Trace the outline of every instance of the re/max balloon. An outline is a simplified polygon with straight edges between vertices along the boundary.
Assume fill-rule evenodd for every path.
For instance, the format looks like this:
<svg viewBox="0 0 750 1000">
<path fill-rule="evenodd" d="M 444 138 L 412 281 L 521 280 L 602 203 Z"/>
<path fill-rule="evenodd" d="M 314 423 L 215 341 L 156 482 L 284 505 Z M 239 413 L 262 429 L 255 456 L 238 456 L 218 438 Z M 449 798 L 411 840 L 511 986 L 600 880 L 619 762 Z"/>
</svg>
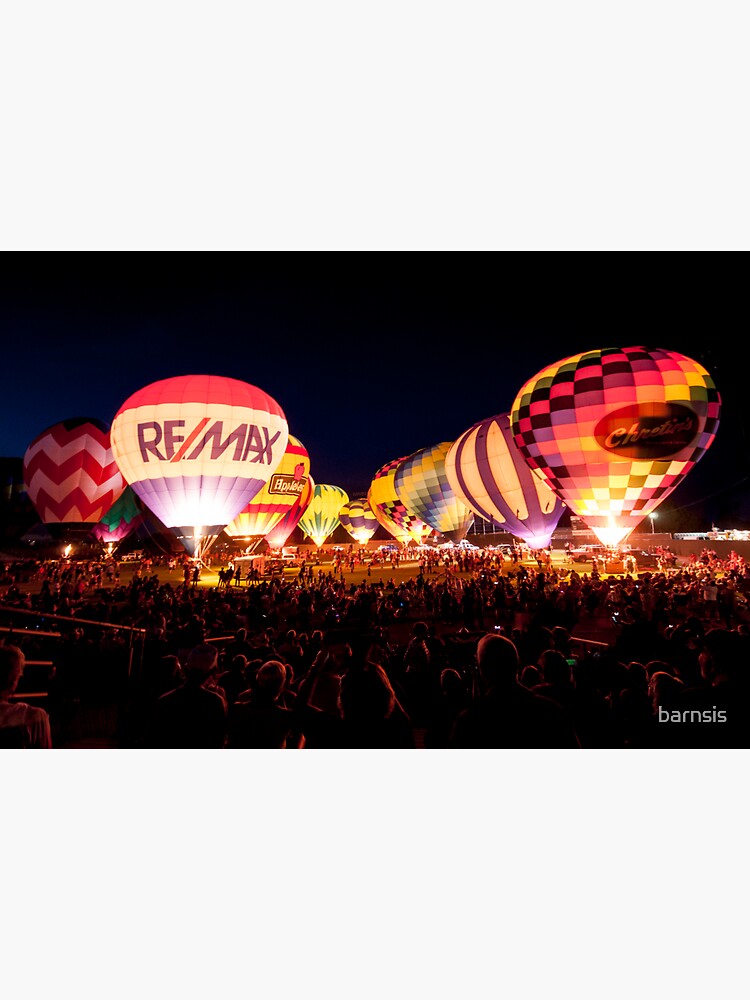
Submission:
<svg viewBox="0 0 750 1000">
<path fill-rule="evenodd" d="M 79 417 L 62 421 L 45 430 L 33 440 L 27 449 L 23 459 L 24 479 L 29 497 L 41 520 L 54 535 L 67 530 L 90 530 L 112 506 L 125 489 L 126 482 L 116 462 L 111 445 L 109 428 L 98 419 Z"/>
<path fill-rule="evenodd" d="M 284 454 L 288 439 L 287 421 L 279 403 L 258 387 L 232 378 L 206 375 L 185 375 L 167 379 L 145 386 L 125 401 L 114 418 L 112 429 L 112 449 L 123 475 L 144 504 L 181 539 L 188 550 L 201 557 L 219 533 L 267 483 Z"/>
<path fill-rule="evenodd" d="M 544 477 L 558 497 L 593 530 L 604 545 L 617 545 L 672 492 L 712 444 L 719 424 L 721 400 L 710 374 L 697 362 L 675 351 L 637 347 L 597 349 L 569 357 L 541 370 L 522 387 L 513 404 L 509 420 L 516 444 L 531 467 Z"/>
<path fill-rule="evenodd" d="M 508 414 L 500 414 L 477 423 L 458 438 L 450 448 L 445 460 L 446 474 L 451 487 L 462 502 L 478 515 L 497 524 L 523 541 L 532 549 L 547 548 L 564 509 L 564 504 L 541 478 L 533 472 L 514 442 Z"/>
</svg>

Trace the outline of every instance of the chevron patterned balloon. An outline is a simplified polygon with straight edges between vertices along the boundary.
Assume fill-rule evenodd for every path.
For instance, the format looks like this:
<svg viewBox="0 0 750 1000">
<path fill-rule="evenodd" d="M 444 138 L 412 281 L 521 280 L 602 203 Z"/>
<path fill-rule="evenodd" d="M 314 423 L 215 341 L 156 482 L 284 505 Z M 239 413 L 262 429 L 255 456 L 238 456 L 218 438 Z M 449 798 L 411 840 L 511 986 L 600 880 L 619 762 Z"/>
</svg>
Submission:
<svg viewBox="0 0 750 1000">
<path fill-rule="evenodd" d="M 318 547 L 322 546 L 326 539 L 340 524 L 339 511 L 349 501 L 349 497 L 344 490 L 337 486 L 325 484 L 316 484 L 314 488 L 311 502 L 299 521 L 299 525 L 303 531 Z"/>
<path fill-rule="evenodd" d="M 107 513 L 124 491 L 126 482 L 114 459 L 108 426 L 95 418 L 78 417 L 62 421 L 49 428 L 36 437 L 27 448 L 23 461 L 24 479 L 29 497 L 44 525 L 70 528 L 95 525 Z"/>
<path fill-rule="evenodd" d="M 397 468 L 394 483 L 397 496 L 407 508 L 427 524 L 454 542 L 462 540 L 466 535 L 474 520 L 474 514 L 457 496 L 451 487 L 446 474 L 445 460 L 453 442 L 443 442 L 416 453 L 403 461 Z"/>
</svg>

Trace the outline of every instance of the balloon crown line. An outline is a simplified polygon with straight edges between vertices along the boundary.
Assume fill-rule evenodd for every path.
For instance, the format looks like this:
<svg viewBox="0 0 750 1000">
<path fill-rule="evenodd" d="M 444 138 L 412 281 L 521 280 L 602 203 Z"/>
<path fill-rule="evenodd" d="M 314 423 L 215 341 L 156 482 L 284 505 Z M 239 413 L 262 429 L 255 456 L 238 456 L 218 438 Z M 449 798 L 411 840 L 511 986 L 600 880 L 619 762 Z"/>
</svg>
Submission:
<svg viewBox="0 0 750 1000">
<path fill-rule="evenodd" d="M 713 443 L 719 422 L 721 398 L 706 369 L 686 356 L 668 350 L 633 347 L 586 351 L 545 367 L 521 387 L 509 412 L 480 420 L 452 442 L 441 442 L 380 466 L 365 496 L 352 501 L 340 487 L 312 483 L 309 454 L 290 432 L 281 405 L 261 388 L 227 376 L 183 375 L 154 382 L 133 393 L 118 410 L 110 428 L 93 418 L 71 418 L 49 428 L 32 441 L 24 457 L 24 477 L 29 495 L 44 523 L 66 522 L 100 523 L 128 485 L 143 505 L 183 539 L 203 548 L 238 517 L 255 515 L 266 532 L 296 512 L 301 526 L 313 525 L 316 534 L 340 523 L 343 508 L 372 511 L 375 519 L 397 538 L 420 538 L 432 530 L 459 540 L 477 515 L 523 538 L 550 537 L 566 505 L 607 543 L 623 540 L 678 484 Z"/>
</svg>

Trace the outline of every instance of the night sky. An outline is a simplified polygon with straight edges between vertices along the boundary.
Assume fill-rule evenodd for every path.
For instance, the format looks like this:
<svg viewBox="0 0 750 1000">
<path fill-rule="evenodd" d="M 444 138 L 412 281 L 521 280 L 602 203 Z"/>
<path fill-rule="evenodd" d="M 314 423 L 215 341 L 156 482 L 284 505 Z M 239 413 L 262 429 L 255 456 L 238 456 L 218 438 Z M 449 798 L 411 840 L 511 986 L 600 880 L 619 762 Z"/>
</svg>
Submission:
<svg viewBox="0 0 750 1000">
<path fill-rule="evenodd" d="M 671 528 L 750 526 L 750 439 L 747 327 L 740 293 L 722 278 L 706 279 L 698 255 L 333 253 L 216 254 L 30 254 L 14 256 L 13 268 L 0 281 L 0 324 L 4 357 L 0 456 L 22 456 L 30 440 L 51 424 L 72 416 L 94 416 L 109 423 L 124 399 L 147 383 L 179 374 L 206 373 L 231 376 L 256 384 L 277 399 L 286 413 L 290 430 L 308 448 L 314 480 L 342 486 L 352 497 L 364 494 L 375 471 L 385 462 L 442 441 L 451 441 L 478 420 L 509 410 L 519 387 L 545 365 L 586 349 L 641 344 L 678 350 L 702 362 L 712 373 L 723 399 L 722 421 L 714 445 L 662 507 Z"/>
</svg>

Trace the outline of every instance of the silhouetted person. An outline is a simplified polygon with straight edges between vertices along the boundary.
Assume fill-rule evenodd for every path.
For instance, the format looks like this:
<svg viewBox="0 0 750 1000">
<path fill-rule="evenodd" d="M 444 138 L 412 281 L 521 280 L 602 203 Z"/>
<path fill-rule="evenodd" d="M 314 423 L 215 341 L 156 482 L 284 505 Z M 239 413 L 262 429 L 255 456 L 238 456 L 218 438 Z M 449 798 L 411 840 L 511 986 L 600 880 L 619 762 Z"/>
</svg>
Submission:
<svg viewBox="0 0 750 1000">
<path fill-rule="evenodd" d="M 11 700 L 21 678 L 25 665 L 25 656 L 21 649 L 13 645 L 1 645 L 0 650 L 0 747 L 13 748 L 52 748 L 49 714 L 44 709 L 16 700 Z"/>
<path fill-rule="evenodd" d="M 678 697 L 677 708 L 683 713 L 681 723 L 665 723 L 674 739 L 674 745 L 692 748 L 747 748 L 750 737 L 750 671 L 748 667 L 750 640 L 747 636 L 715 626 L 707 631 L 701 641 L 700 661 L 701 681 L 693 686 L 685 688 Z"/>
<path fill-rule="evenodd" d="M 538 667 L 531 665 L 527 665 L 522 669 L 519 680 L 522 685 L 527 688 L 532 689 L 543 683 L 543 676 L 541 671 Z"/>
<path fill-rule="evenodd" d="M 229 707 L 239 699 L 241 694 L 247 689 L 248 685 L 247 671 L 248 661 L 245 655 L 237 654 L 232 659 L 227 670 L 218 675 L 217 682 L 218 686 L 224 690 Z"/>
<path fill-rule="evenodd" d="M 356 748 L 378 748 L 403 749 L 414 748 L 415 743 L 410 719 L 399 702 L 385 671 L 379 664 L 367 662 L 363 665 L 350 668 L 342 677 L 339 701 L 339 708 L 343 724 L 342 746 Z"/>
<path fill-rule="evenodd" d="M 610 704 L 600 689 L 598 683 L 601 675 L 600 664 L 592 661 L 591 657 L 584 657 L 573 664 L 571 669 L 576 693 L 576 713 L 573 724 L 580 743 L 583 748 L 609 748 L 615 746 L 617 742 L 612 731 L 612 713 Z"/>
<path fill-rule="evenodd" d="M 504 636 L 487 635 L 479 640 L 476 654 L 483 694 L 457 718 L 450 741 L 450 747 L 467 748 L 578 748 L 579 743 L 574 730 L 563 709 L 555 703 L 530 691 L 518 683 L 519 656 L 515 645 Z"/>
<path fill-rule="evenodd" d="M 416 621 L 413 626 L 411 636 L 405 650 L 403 659 L 404 675 L 404 685 L 407 695 L 409 710 L 418 725 L 424 724 L 439 696 L 439 683 L 440 671 L 432 666 L 429 642 L 430 636 L 427 624 L 423 621 Z"/>
<path fill-rule="evenodd" d="M 286 669 L 284 664 L 277 660 L 271 660 L 263 664 L 258 671 L 255 686 L 248 700 L 234 704 L 230 709 L 227 747 L 233 749 L 243 748 L 252 749 L 274 749 L 298 747 L 300 742 L 299 733 L 295 731 L 295 713 L 279 704 L 286 680 Z"/>
<path fill-rule="evenodd" d="M 571 719 L 575 717 L 576 692 L 572 680 L 570 666 L 562 652 L 557 649 L 550 648 L 544 651 L 539 658 L 538 665 L 542 674 L 543 681 L 532 688 L 534 693 L 553 700 L 565 709 Z"/>
<path fill-rule="evenodd" d="M 247 639 L 247 629 L 241 627 L 235 633 L 233 640 L 224 648 L 225 662 L 230 666 L 236 656 L 241 655 L 250 660 L 256 655 L 256 651 Z"/>
<path fill-rule="evenodd" d="M 315 689 L 317 672 L 327 668 L 326 651 L 320 654 L 307 677 L 300 686 L 295 711 L 308 748 L 336 748 L 383 749 L 414 748 L 415 744 L 411 721 L 398 700 L 384 669 L 378 664 L 354 656 L 350 653 L 340 659 L 335 669 L 344 669 L 339 681 L 339 692 L 335 709 L 322 710 L 307 702 Z"/>
<path fill-rule="evenodd" d="M 296 630 L 291 629 L 287 631 L 283 642 L 278 645 L 278 650 L 279 658 L 286 664 L 292 667 L 295 674 L 301 671 L 303 656 L 303 650 L 298 640 Z"/>
<path fill-rule="evenodd" d="M 158 748 L 186 748 L 207 749 L 223 747 L 225 741 L 227 709 L 223 697 L 214 690 L 209 690 L 208 686 L 215 681 L 218 660 L 216 646 L 204 643 L 191 650 L 184 668 L 185 680 L 181 686 L 161 696 L 156 703 L 151 725 L 145 741 L 147 746 Z"/>
<path fill-rule="evenodd" d="M 447 748 L 454 724 L 461 712 L 469 706 L 469 698 L 466 683 L 457 670 L 450 668 L 444 668 L 440 676 L 440 697 L 434 708 L 424 736 L 424 745 L 426 749 Z"/>
</svg>

